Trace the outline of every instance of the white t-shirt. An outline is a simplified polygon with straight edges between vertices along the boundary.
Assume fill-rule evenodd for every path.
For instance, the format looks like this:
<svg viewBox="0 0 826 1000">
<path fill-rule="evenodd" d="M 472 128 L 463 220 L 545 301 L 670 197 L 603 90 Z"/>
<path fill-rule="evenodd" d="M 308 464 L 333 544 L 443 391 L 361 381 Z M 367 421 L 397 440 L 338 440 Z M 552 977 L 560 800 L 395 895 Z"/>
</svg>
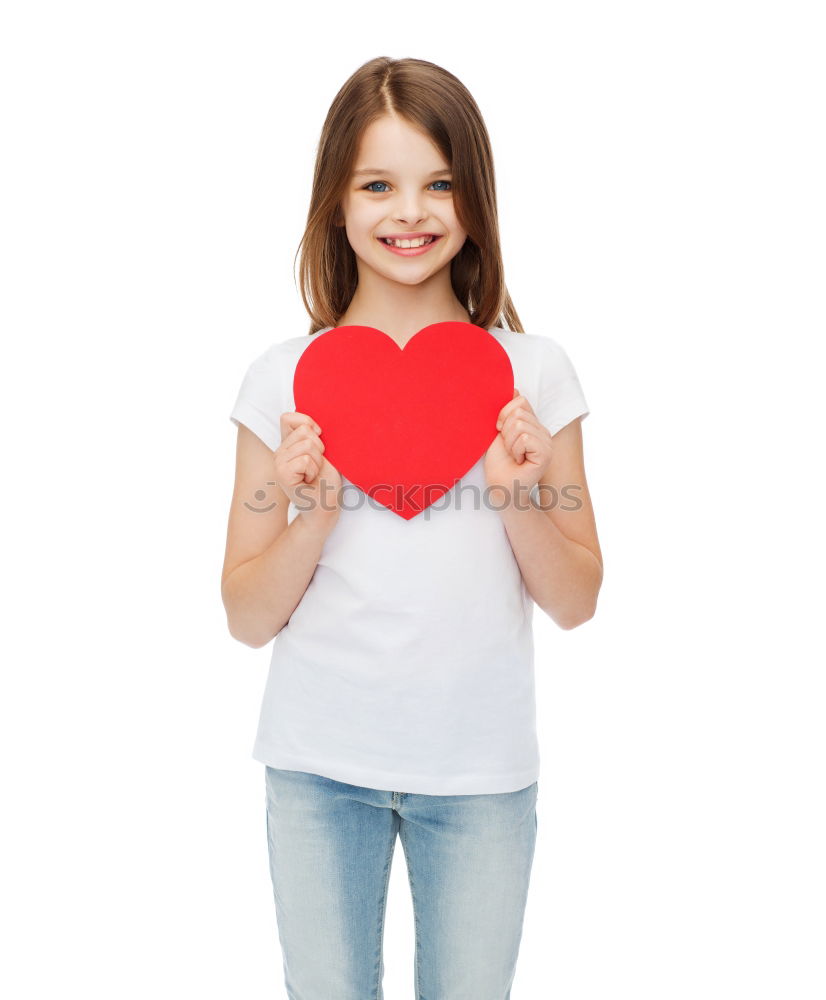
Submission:
<svg viewBox="0 0 826 1000">
<path fill-rule="evenodd" d="M 276 768 L 311 772 L 343 782 L 379 789 L 437 795 L 510 792 L 531 785 L 539 776 L 534 683 L 533 607 L 496 505 L 496 492 L 486 504 L 482 455 L 471 470 L 431 506 L 408 521 L 374 501 L 342 474 L 341 511 L 301 601 L 275 639 L 252 758 Z M 551 434 L 589 411 L 578 377 L 564 349 L 552 338 L 493 327 L 489 331 L 509 354 L 516 386 Z M 275 343 L 252 363 L 243 380 L 230 420 L 245 425 L 274 451 L 280 444 L 280 414 L 294 410 L 293 377 L 300 355 L 330 328 Z M 288 523 L 301 514 L 290 503 Z"/>
</svg>

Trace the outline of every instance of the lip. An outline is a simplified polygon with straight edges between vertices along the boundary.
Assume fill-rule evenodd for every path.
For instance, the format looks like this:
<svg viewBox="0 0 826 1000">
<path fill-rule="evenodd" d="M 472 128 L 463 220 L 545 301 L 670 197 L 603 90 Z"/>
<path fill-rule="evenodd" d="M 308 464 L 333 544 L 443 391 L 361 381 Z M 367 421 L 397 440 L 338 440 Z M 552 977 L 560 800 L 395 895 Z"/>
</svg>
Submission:
<svg viewBox="0 0 826 1000">
<path fill-rule="evenodd" d="M 442 234 L 422 233 L 418 234 L 388 235 L 381 237 L 377 237 L 377 241 L 387 250 L 395 254 L 408 257 L 421 255 L 427 252 L 437 245 L 440 239 L 443 238 Z M 412 248 L 400 248 L 386 244 L 383 239 L 413 239 L 431 235 L 435 237 L 431 242 L 420 247 Z"/>
<path fill-rule="evenodd" d="M 426 236 L 439 236 L 443 234 L 437 234 L 427 231 L 421 231 L 417 232 L 404 232 L 393 234 L 380 234 L 379 239 L 414 239 Z"/>
</svg>

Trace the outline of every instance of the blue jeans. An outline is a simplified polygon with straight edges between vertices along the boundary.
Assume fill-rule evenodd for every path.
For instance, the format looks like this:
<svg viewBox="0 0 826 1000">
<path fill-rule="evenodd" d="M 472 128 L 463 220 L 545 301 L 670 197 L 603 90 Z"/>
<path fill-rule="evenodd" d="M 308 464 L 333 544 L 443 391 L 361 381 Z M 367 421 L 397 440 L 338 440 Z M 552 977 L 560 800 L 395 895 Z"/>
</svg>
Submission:
<svg viewBox="0 0 826 1000">
<path fill-rule="evenodd" d="M 415 1000 L 509 1000 L 517 960 L 537 832 L 538 782 L 511 793 L 434 796 L 361 787 L 307 772 L 277 769 L 265 765 L 268 851 L 287 994 L 290 1000 L 383 1000 L 383 933 L 388 885 L 397 833 L 403 845 L 412 896 L 415 928 Z"/>
</svg>

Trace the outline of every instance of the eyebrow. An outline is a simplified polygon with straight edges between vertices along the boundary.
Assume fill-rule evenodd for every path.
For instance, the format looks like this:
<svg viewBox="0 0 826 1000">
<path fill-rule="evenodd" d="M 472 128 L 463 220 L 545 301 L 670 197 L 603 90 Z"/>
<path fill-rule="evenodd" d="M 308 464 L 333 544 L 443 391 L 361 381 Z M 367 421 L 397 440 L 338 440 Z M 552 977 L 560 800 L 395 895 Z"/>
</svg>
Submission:
<svg viewBox="0 0 826 1000">
<path fill-rule="evenodd" d="M 354 171 L 353 176 L 380 174 L 388 176 L 392 176 L 393 171 L 383 168 L 378 168 L 366 167 Z M 438 176 L 443 174 L 452 173 L 451 168 L 446 168 L 442 169 L 438 169 L 426 176 L 433 177 Z"/>
</svg>

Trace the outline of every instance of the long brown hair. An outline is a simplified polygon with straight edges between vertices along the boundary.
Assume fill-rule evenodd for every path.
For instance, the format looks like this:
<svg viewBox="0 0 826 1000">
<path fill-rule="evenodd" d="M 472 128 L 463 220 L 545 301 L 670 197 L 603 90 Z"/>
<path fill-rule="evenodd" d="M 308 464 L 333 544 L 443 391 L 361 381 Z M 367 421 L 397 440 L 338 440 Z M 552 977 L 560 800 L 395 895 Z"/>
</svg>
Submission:
<svg viewBox="0 0 826 1000">
<path fill-rule="evenodd" d="M 442 67 L 422 59 L 377 57 L 360 66 L 344 84 L 330 106 L 318 143 L 308 220 L 298 251 L 301 255 L 299 285 L 304 305 L 311 317 L 309 335 L 336 324 L 352 300 L 358 281 L 357 261 L 341 222 L 340 206 L 354 167 L 361 134 L 373 121 L 388 114 L 398 115 L 430 137 L 452 169 L 455 214 L 469 237 L 451 262 L 451 287 L 475 324 L 485 329 L 497 325 L 523 334 L 523 329 L 505 284 L 498 223 L 493 159 L 489 135 L 476 102 L 461 81 Z"/>
</svg>

